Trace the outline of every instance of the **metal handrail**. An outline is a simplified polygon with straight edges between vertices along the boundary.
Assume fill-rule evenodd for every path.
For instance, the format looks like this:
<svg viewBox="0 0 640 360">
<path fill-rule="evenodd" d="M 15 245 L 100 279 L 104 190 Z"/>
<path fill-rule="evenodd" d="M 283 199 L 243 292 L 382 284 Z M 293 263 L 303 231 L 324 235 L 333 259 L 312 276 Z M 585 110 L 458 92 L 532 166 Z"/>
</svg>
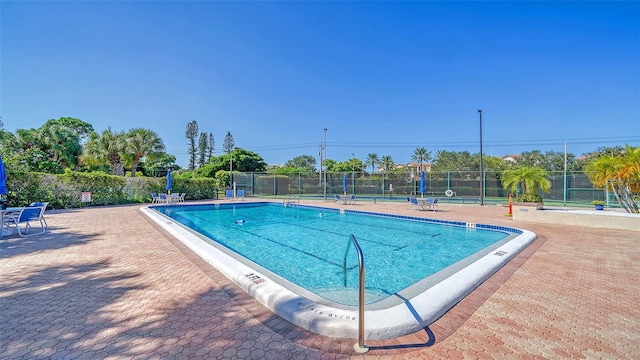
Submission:
<svg viewBox="0 0 640 360">
<path fill-rule="evenodd" d="M 350 249 L 351 243 L 353 243 L 358 255 L 359 276 L 359 328 L 358 343 L 354 345 L 354 350 L 359 353 L 365 353 L 369 351 L 368 346 L 364 344 L 364 321 L 365 299 L 365 269 L 363 255 L 362 251 L 354 235 L 352 233 L 345 252 L 343 262 L 344 284 L 346 288 L 347 284 L 346 270 L 347 258 Z"/>
</svg>

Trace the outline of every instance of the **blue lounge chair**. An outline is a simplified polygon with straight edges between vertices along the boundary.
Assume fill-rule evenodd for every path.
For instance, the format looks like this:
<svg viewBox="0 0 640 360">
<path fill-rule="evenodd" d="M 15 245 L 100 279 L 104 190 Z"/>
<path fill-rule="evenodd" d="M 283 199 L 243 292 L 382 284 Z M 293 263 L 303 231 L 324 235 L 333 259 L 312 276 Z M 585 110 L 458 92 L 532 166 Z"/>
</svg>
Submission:
<svg viewBox="0 0 640 360">
<path fill-rule="evenodd" d="M 356 198 L 355 194 L 354 194 L 350 195 L 350 196 L 347 201 L 349 205 L 355 205 Z"/>
<path fill-rule="evenodd" d="M 339 194 L 335 194 L 335 203 L 337 203 L 341 202 L 341 196 Z"/>
<path fill-rule="evenodd" d="M 43 207 L 42 216 L 41 215 L 43 223 L 44 221 L 45 228 L 48 228 L 48 225 L 45 218 L 44 217 L 44 212 L 45 212 L 47 207 L 48 207 L 49 202 L 34 202 L 29 205 L 31 207 Z"/>
<path fill-rule="evenodd" d="M 422 200 L 419 201 L 419 204 L 420 210 L 431 210 L 431 207 L 433 203 L 434 199 L 433 197 L 427 197 L 426 199 Z"/>
<path fill-rule="evenodd" d="M 46 206 L 32 207 L 31 206 L 22 208 L 19 213 L 8 215 L 3 218 L 3 226 L 9 228 L 14 225 L 18 233 L 22 237 L 32 236 L 42 234 L 46 232 L 47 226 L 43 216 L 46 207 Z M 29 230 L 34 228 L 31 224 L 36 222 L 40 223 L 40 231 L 36 233 L 28 234 Z M 24 231 L 21 228 L 21 224 L 25 224 Z"/>
<path fill-rule="evenodd" d="M 225 200 L 230 200 L 234 198 L 233 194 L 233 190 L 231 189 L 229 189 L 225 191 Z"/>
<path fill-rule="evenodd" d="M 431 206 L 431 210 L 435 211 L 439 211 L 439 207 L 438 204 L 439 198 L 435 198 L 432 203 Z"/>
<path fill-rule="evenodd" d="M 410 203 L 410 206 L 418 210 L 420 209 L 420 207 L 417 198 L 413 197 L 409 197 L 411 198 L 408 198 Z"/>
<path fill-rule="evenodd" d="M 159 193 L 158 196 L 159 198 L 158 203 L 165 203 L 165 204 L 169 202 L 167 196 L 167 194 L 163 193 Z"/>
<path fill-rule="evenodd" d="M 431 197 L 427 197 L 424 201 L 425 202 L 419 201 L 421 211 L 422 210 L 431 210 L 435 211 L 438 206 L 438 198 Z"/>
<path fill-rule="evenodd" d="M 236 195 L 238 199 L 244 200 L 245 194 L 245 190 L 241 189 L 238 189 Z"/>
</svg>

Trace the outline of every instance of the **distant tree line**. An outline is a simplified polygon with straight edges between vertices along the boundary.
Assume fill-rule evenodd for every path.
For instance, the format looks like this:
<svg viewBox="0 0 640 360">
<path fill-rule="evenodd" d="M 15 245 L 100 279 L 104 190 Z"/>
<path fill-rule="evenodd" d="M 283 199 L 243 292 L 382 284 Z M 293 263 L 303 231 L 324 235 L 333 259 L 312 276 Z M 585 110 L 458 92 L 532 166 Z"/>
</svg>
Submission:
<svg viewBox="0 0 640 360">
<path fill-rule="evenodd" d="M 175 164 L 175 157 L 166 153 L 163 142 L 153 130 L 136 128 L 125 131 L 113 131 L 109 128 L 99 133 L 95 131 L 92 125 L 79 119 L 69 117 L 47 120 L 39 129 L 19 129 L 14 133 L 0 129 L 0 153 L 3 157 L 6 166 L 16 170 L 61 174 L 67 169 L 74 171 L 102 171 L 115 175 L 124 176 L 124 169 L 128 168 L 132 177 L 136 176 L 136 172 L 141 166 L 144 173 L 150 173 L 156 168 L 166 168 Z"/>
<path fill-rule="evenodd" d="M 189 164 L 187 170 L 180 170 L 173 155 L 166 153 L 162 139 L 151 129 L 135 128 L 124 131 L 115 131 L 110 128 L 97 133 L 91 124 L 75 118 L 63 117 L 58 119 L 49 119 L 38 129 L 19 129 L 14 133 L 5 130 L 0 119 L 0 152 L 6 167 L 13 170 L 60 174 L 66 171 L 87 172 L 101 172 L 124 177 L 127 171 L 131 177 L 137 176 L 139 170 L 146 176 L 163 176 L 166 169 L 176 170 L 176 177 L 185 179 L 212 178 L 221 186 L 227 185 L 231 172 L 267 172 L 277 174 L 312 174 L 321 170 L 331 172 L 355 172 L 366 174 L 369 166 L 373 175 L 378 172 L 391 173 L 402 173 L 427 170 L 437 172 L 458 171 L 479 172 L 479 153 L 438 150 L 432 157 L 432 152 L 425 147 L 416 148 L 410 158 L 418 165 L 408 167 L 396 163 L 390 155 L 379 156 L 376 152 L 368 153 L 364 161 L 353 156 L 348 160 L 340 162 L 330 159 L 324 159 L 322 164 L 317 164 L 313 155 L 299 155 L 286 162 L 283 166 L 268 166 L 259 154 L 236 146 L 234 138 L 230 131 L 226 133 L 223 144 L 223 154 L 215 157 L 215 140 L 212 132 L 200 132 L 196 120 L 187 123 L 185 134 L 188 140 Z M 574 154 L 561 152 L 533 150 L 503 158 L 483 155 L 483 169 L 488 172 L 501 173 L 506 187 L 512 190 L 518 186 L 531 193 L 548 190 L 545 180 L 549 173 L 564 171 L 565 167 L 570 172 L 585 171 L 594 185 L 611 191 L 627 211 L 637 212 L 638 194 L 640 190 L 640 169 L 639 148 L 627 146 L 603 147 L 577 158 Z"/>
</svg>

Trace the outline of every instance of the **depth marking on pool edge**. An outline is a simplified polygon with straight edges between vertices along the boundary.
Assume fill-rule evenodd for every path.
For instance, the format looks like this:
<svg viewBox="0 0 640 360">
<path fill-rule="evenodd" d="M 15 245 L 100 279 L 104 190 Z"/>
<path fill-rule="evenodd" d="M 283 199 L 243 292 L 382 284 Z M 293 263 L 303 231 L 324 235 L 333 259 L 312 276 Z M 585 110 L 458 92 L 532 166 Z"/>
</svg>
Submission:
<svg viewBox="0 0 640 360">
<path fill-rule="evenodd" d="M 261 278 L 257 275 L 253 273 L 248 273 L 250 274 L 245 274 L 245 277 L 250 280 L 256 284 L 259 284 L 264 282 L 265 280 Z"/>
<path fill-rule="evenodd" d="M 314 308 L 314 306 L 303 301 L 299 301 L 298 305 L 308 310 L 312 311 L 318 315 L 330 318 L 341 319 L 351 320 L 354 321 L 356 320 L 356 316 L 335 314 L 330 312 L 321 311 L 317 309 Z"/>
</svg>

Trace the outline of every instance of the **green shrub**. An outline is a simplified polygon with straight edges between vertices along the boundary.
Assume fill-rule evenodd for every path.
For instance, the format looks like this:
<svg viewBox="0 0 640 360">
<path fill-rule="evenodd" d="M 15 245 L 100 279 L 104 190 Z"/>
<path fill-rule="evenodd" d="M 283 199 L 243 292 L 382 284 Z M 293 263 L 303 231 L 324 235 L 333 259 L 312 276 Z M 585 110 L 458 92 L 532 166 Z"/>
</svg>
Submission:
<svg viewBox="0 0 640 360">
<path fill-rule="evenodd" d="M 517 197 L 516 201 L 521 202 L 543 202 L 543 200 L 541 196 L 537 194 L 522 194 Z"/>
</svg>

